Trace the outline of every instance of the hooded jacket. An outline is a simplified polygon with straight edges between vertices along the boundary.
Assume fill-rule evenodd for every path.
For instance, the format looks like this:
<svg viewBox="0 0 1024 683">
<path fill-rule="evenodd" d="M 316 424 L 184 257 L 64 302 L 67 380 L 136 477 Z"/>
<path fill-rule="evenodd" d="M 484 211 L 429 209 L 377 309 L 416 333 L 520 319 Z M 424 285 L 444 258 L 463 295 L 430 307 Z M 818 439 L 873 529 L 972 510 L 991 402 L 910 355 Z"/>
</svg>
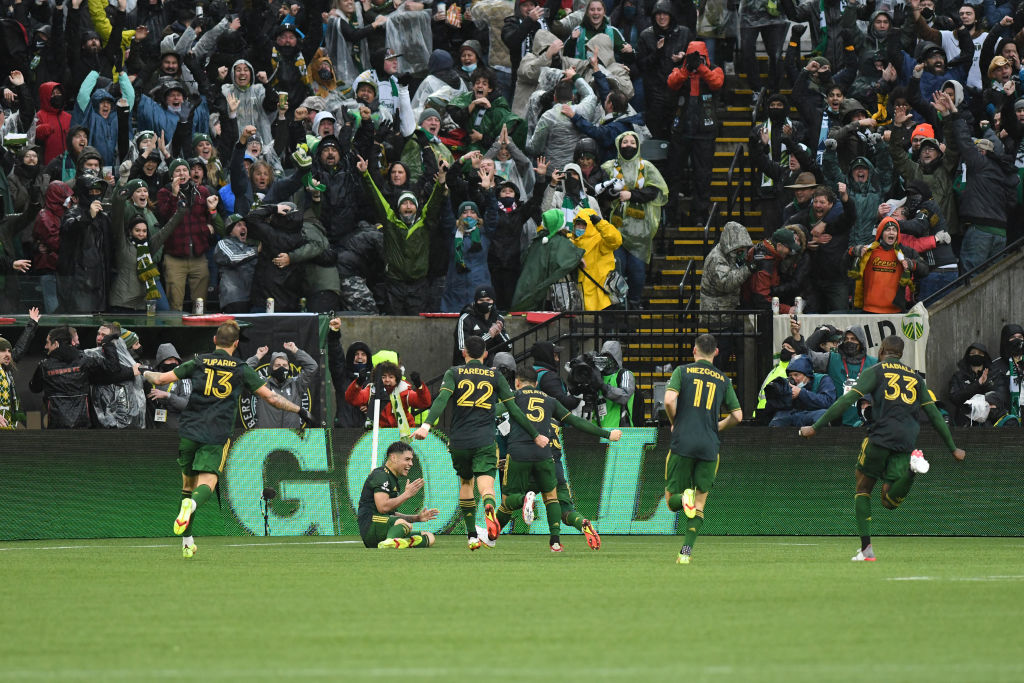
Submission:
<svg viewBox="0 0 1024 683">
<path fill-rule="evenodd" d="M 153 387 L 168 392 L 169 396 L 165 398 L 147 398 L 146 415 L 146 428 L 176 429 L 181 415 L 187 404 L 193 388 L 191 379 L 186 378 L 177 380 L 167 385 L 157 385 Z M 181 356 L 172 343 L 164 343 L 159 345 L 153 364 L 156 368 L 169 359 L 173 358 L 182 363 Z M 166 411 L 158 414 L 157 410 Z M 157 420 L 158 415 L 163 419 Z"/>
<path fill-rule="evenodd" d="M 445 197 L 445 191 L 441 185 L 435 184 L 428 199 L 411 225 L 407 225 L 391 207 L 380 192 L 367 171 L 362 174 L 364 187 L 376 207 L 376 213 L 383 223 L 384 245 L 383 250 L 388 278 L 409 283 L 426 277 L 429 264 L 430 242 L 430 229 L 438 220 Z"/>
<path fill-rule="evenodd" d="M 748 231 L 744 226 L 731 220 L 724 226 L 720 240 L 708 254 L 704 261 L 700 287 L 700 307 L 702 311 L 725 311 L 738 309 L 740 305 L 742 288 L 752 272 L 747 266 L 745 255 L 753 245 Z M 708 315 L 702 317 L 702 322 L 710 328 L 717 329 L 731 325 L 732 321 L 729 316 Z"/>
<path fill-rule="evenodd" d="M 613 339 L 603 343 L 598 354 L 614 361 L 606 366 L 602 374 L 603 382 L 601 393 L 605 401 L 605 417 L 595 413 L 593 421 L 600 426 L 610 429 L 642 426 L 644 419 L 642 406 L 634 399 L 637 387 L 634 373 L 624 367 L 621 344 Z"/>
<path fill-rule="evenodd" d="M 969 426 L 971 409 L 964 403 L 974 395 L 997 390 L 998 385 L 996 376 L 992 368 L 992 360 L 986 346 L 980 342 L 974 342 L 968 346 L 961 360 L 957 362 L 957 367 L 949 381 L 948 390 L 951 402 L 954 408 L 953 420 L 957 426 Z M 970 366 L 970 356 L 972 351 L 978 351 L 983 354 L 984 360 L 981 370 L 975 372 Z M 985 378 L 984 383 L 982 379 L 983 374 Z"/>
<path fill-rule="evenodd" d="M 113 243 L 115 270 L 110 293 L 110 306 L 140 311 L 145 310 L 147 290 L 143 282 L 139 280 L 137 268 L 138 247 L 128 232 L 130 223 L 127 222 L 113 227 L 110 237 Z M 147 240 L 149 250 L 154 260 L 158 262 L 161 249 L 168 236 L 174 231 L 181 222 L 186 212 L 180 207 L 165 225 L 157 229 L 150 228 Z"/>
<path fill-rule="evenodd" d="M 920 279 L 927 275 L 927 266 L 914 250 L 899 243 L 899 220 L 890 216 L 883 219 L 878 225 L 874 240 L 862 255 L 851 254 L 855 259 L 853 268 L 848 275 L 855 280 L 854 306 L 870 313 L 890 314 L 906 311 L 913 302 L 914 278 Z M 882 232 L 891 224 L 897 228 L 897 242 L 891 247 L 882 243 Z"/>
<path fill-rule="evenodd" d="M 557 54 L 552 58 L 547 55 L 548 50 L 558 39 L 554 34 L 547 30 L 537 30 L 532 39 L 530 50 L 518 60 L 518 69 L 516 73 L 516 89 L 511 111 L 521 116 L 526 116 L 528 104 L 531 96 L 538 87 L 541 73 L 542 67 L 560 68 L 562 59 Z"/>
<path fill-rule="evenodd" d="M 549 287 L 571 273 L 579 263 L 584 254 L 583 250 L 575 246 L 565 234 L 566 229 L 565 216 L 561 209 L 551 209 L 543 212 L 538 233 L 529 246 L 524 256 L 523 267 L 513 297 L 512 310 L 535 310 L 547 300 Z"/>
<path fill-rule="evenodd" d="M 105 210 L 92 217 L 90 213 L 90 199 L 86 187 L 76 187 L 78 203 L 67 211 L 61 225 L 58 265 L 58 291 L 64 313 L 90 313 L 106 310 L 112 262 L 111 219 Z"/>
<path fill-rule="evenodd" d="M 415 422 L 411 409 L 425 410 L 431 406 L 432 400 L 431 394 L 427 385 L 423 383 L 418 387 L 414 387 L 406 380 L 398 378 L 398 383 L 392 391 L 399 393 L 406 413 L 406 421 L 411 425 Z M 374 369 L 374 380 L 361 387 L 356 381 L 351 382 L 346 390 L 345 397 L 346 401 L 353 406 L 357 407 L 368 406 L 368 413 L 372 415 L 372 406 L 368 405 L 372 402 L 375 387 L 382 387 L 377 369 Z M 399 426 L 390 397 L 390 393 L 381 397 L 380 422 L 380 428 L 394 428 Z"/>
<path fill-rule="evenodd" d="M 627 99 L 632 99 L 635 93 L 631 78 L 631 73 L 625 64 L 616 61 L 616 52 L 613 44 L 613 40 L 607 33 L 598 33 L 589 39 L 586 44 L 585 58 L 579 59 L 565 58 L 564 64 L 571 66 L 599 92 L 607 91 L 610 87 L 623 93 Z M 586 55 L 593 54 L 598 58 L 598 67 L 596 72 Z M 603 78 L 605 82 L 601 89 L 597 87 L 596 82 L 598 78 Z"/>
<path fill-rule="evenodd" d="M 273 264 L 273 260 L 279 254 L 293 252 L 307 243 L 302 231 L 302 214 L 296 210 L 283 216 L 276 214 L 276 205 L 265 205 L 257 208 L 248 214 L 246 221 L 250 238 L 259 240 L 261 245 L 253 280 L 252 301 L 263 301 L 268 298 L 275 298 L 277 312 L 294 312 L 299 310 L 299 295 L 303 290 L 303 268 L 294 260 L 282 269 Z"/>
<path fill-rule="evenodd" d="M 684 51 L 694 37 L 689 28 L 678 23 L 679 19 L 670 0 L 657 0 L 651 10 L 651 15 L 658 13 L 667 13 L 671 19 L 664 30 L 655 23 L 643 30 L 639 37 L 637 48 L 637 66 L 643 79 L 645 94 L 649 106 L 656 105 L 665 106 L 673 101 L 674 94 L 669 89 L 667 82 L 669 76 L 677 65 L 672 59 L 672 55 Z M 658 48 L 658 41 L 664 37 L 662 48 Z"/>
<path fill-rule="evenodd" d="M 966 165 L 966 183 L 960 195 L 960 221 L 1003 230 L 1004 237 L 1007 223 L 1008 197 L 1015 197 L 1019 177 L 1008 164 L 995 153 L 984 154 L 974 145 L 966 122 L 958 112 L 952 116 L 952 137 L 950 144 L 958 147 L 961 158 Z"/>
<path fill-rule="evenodd" d="M 256 71 L 251 63 L 243 58 L 234 62 L 230 68 L 229 74 L 230 82 L 221 85 L 221 94 L 226 99 L 230 94 L 239 99 L 239 105 L 236 117 L 238 130 L 242 131 L 246 126 L 251 125 L 256 127 L 265 148 L 273 147 L 270 116 L 276 109 L 276 98 L 269 97 L 266 88 L 263 84 L 256 81 Z M 248 68 L 250 76 L 249 85 L 245 86 L 238 85 L 235 74 L 235 67 L 242 65 Z"/>
<path fill-rule="evenodd" d="M 775 417 L 790 415 L 797 412 L 818 411 L 827 410 L 836 399 L 836 388 L 832 379 L 826 374 L 814 373 L 810 359 L 803 355 L 798 355 L 793 357 L 786 367 L 786 374 L 793 372 L 800 372 L 810 380 L 792 400 L 790 410 L 784 410 L 776 412 Z"/>
<path fill-rule="evenodd" d="M 527 143 L 528 151 L 536 155 L 543 155 L 554 168 L 563 168 L 572 161 L 574 149 L 577 143 L 584 135 L 573 126 L 571 119 L 563 114 L 561 109 L 563 104 L 572 104 L 559 102 L 543 113 Z M 596 122 L 600 117 L 600 107 L 593 89 L 582 78 L 575 78 L 574 88 L 580 99 L 577 104 L 572 105 L 574 114 L 578 114 L 589 121 Z"/>
<path fill-rule="evenodd" d="M 867 337 L 861 325 L 851 325 L 842 334 L 851 333 L 861 342 L 857 353 L 848 354 L 842 341 L 835 351 L 819 352 L 812 349 L 808 350 L 815 372 L 826 372 L 832 380 L 838 395 L 844 395 L 847 386 L 853 386 L 860 375 L 864 370 L 879 362 L 877 358 L 867 354 Z M 859 426 L 863 424 L 857 405 L 853 404 L 843 414 L 841 420 L 844 426 Z"/>
<path fill-rule="evenodd" d="M 81 155 L 74 152 L 72 145 L 72 139 L 80 132 L 84 130 L 88 136 L 88 129 L 80 125 L 71 125 L 65 136 L 64 150 L 60 153 L 46 165 L 44 171 L 52 180 L 61 180 L 73 186 L 75 177 L 80 167 Z M 82 153 L 89 148 L 87 144 Z"/>
<path fill-rule="evenodd" d="M 660 227 L 661 217 L 660 208 L 667 203 L 669 195 L 668 187 L 658 168 L 652 163 L 641 158 L 638 134 L 631 132 L 619 134 L 615 141 L 616 159 L 603 163 L 602 168 L 615 186 L 631 191 L 630 199 L 623 203 L 617 195 L 612 199 L 609 210 L 609 221 L 622 233 L 622 248 L 646 263 L 650 262 L 654 236 Z M 622 157 L 622 142 L 627 135 L 637 139 L 637 154 L 630 159 Z"/>
<path fill-rule="evenodd" d="M 300 348 L 293 354 L 288 352 L 289 368 L 294 363 L 300 366 L 298 374 L 288 376 L 282 383 L 268 373 L 266 385 L 270 390 L 297 405 L 302 405 L 302 398 L 319 370 L 319 364 L 306 352 Z M 302 421 L 296 413 L 287 412 L 271 407 L 266 401 L 254 400 L 255 428 L 279 428 L 294 429 L 302 426 Z M 261 359 L 254 355 L 245 361 L 254 371 L 261 363 Z"/>
<path fill-rule="evenodd" d="M 559 401 L 562 405 L 571 410 L 575 409 L 580 403 L 581 399 L 569 394 L 565 385 L 560 378 L 559 369 L 555 360 L 555 347 L 551 342 L 545 341 L 534 342 L 531 351 L 531 355 L 533 359 L 533 368 L 538 374 L 538 388 L 545 393 Z"/>
<path fill-rule="evenodd" d="M 43 394 L 43 410 L 46 415 L 47 429 L 78 429 L 91 427 L 90 410 L 90 387 L 92 382 L 102 376 L 117 372 L 120 367 L 117 350 L 112 340 L 103 344 L 102 354 L 87 356 L 77 347 L 61 345 L 40 361 L 29 384 L 30 391 Z"/>
<path fill-rule="evenodd" d="M 50 102 L 54 89 L 59 86 L 63 88 L 59 83 L 48 81 L 39 86 L 39 107 L 35 135 L 36 143 L 43 147 L 42 161 L 43 165 L 49 164 L 53 159 L 66 150 L 68 132 L 71 125 L 71 117 L 70 113 L 62 109 L 58 111 Z M 63 95 L 67 99 L 67 92 Z"/>
<path fill-rule="evenodd" d="M 929 164 L 911 159 L 907 151 L 911 143 L 911 130 L 893 127 L 888 147 L 895 172 L 902 177 L 905 185 L 915 180 L 921 180 L 927 184 L 934 200 L 938 205 L 951 235 L 958 235 L 962 233 L 959 215 L 957 198 L 953 188 L 952 176 L 959 164 L 959 155 L 956 148 L 952 144 L 947 145 L 945 153 L 941 153 L 937 159 Z M 952 128 L 947 116 L 943 120 L 943 130 L 948 141 L 952 133 Z"/>
<path fill-rule="evenodd" d="M 44 273 L 56 271 L 61 242 L 60 238 L 61 224 L 67 209 L 65 203 L 74 193 L 67 184 L 58 180 L 51 182 L 47 188 L 44 201 L 44 208 L 38 213 L 33 228 L 33 238 L 35 245 L 35 249 L 33 253 L 33 271 Z"/>
<path fill-rule="evenodd" d="M 1000 333 L 1000 357 L 993 362 L 990 373 L 996 383 L 996 390 L 1004 404 L 1014 417 L 1020 417 L 1022 413 L 1021 404 L 1021 389 L 1024 382 L 1024 359 L 1019 363 L 1013 360 L 1014 351 L 1011 339 L 1015 334 L 1024 334 L 1024 328 L 1017 324 L 1010 323 L 1003 326 Z"/>
<path fill-rule="evenodd" d="M 575 220 L 583 220 L 586 224 L 583 234 L 577 237 L 574 226 L 570 238 L 574 245 L 584 250 L 583 256 L 578 275 L 578 283 L 583 299 L 584 311 L 600 311 L 611 305 L 611 300 L 604 289 L 608 275 L 616 268 L 614 252 L 622 243 L 622 234 L 610 223 L 600 218 L 599 214 L 590 209 L 581 209 L 577 214 Z"/>
<path fill-rule="evenodd" d="M 849 197 L 856 209 L 856 218 L 850 230 L 849 243 L 851 247 L 869 244 L 873 241 L 877 226 L 878 207 L 885 199 L 884 193 L 891 187 L 893 178 L 891 157 L 886 149 L 879 148 L 875 157 L 879 162 L 878 168 L 867 156 L 856 157 L 844 173 L 839 163 L 836 150 L 826 150 L 822 159 L 823 172 L 828 183 L 836 191 L 839 182 L 847 184 Z M 854 166 L 862 166 L 868 169 L 868 179 L 864 182 L 857 182 L 852 179 Z"/>
<path fill-rule="evenodd" d="M 361 341 L 353 342 L 343 354 L 341 346 L 341 332 L 328 329 L 327 337 L 328 362 L 335 395 L 335 416 L 334 423 L 336 427 L 351 428 L 362 428 L 366 422 L 366 416 L 359 408 L 345 401 L 346 388 L 364 371 L 369 372 L 372 368 L 372 351 L 366 343 Z M 354 362 L 354 356 L 357 351 L 362 351 L 366 354 L 367 362 L 358 366 Z"/>
<path fill-rule="evenodd" d="M 682 66 L 676 67 L 669 76 L 667 83 L 671 90 L 678 91 L 680 111 L 678 118 L 679 124 L 686 133 L 686 137 L 697 139 L 711 139 L 717 136 L 718 124 L 714 96 L 722 87 L 725 81 L 724 70 L 720 67 L 711 65 L 706 45 L 703 41 L 692 41 L 686 48 L 686 53 L 691 54 L 696 51 L 701 55 L 702 61 L 695 71 L 689 71 L 685 65 L 685 57 Z"/>
</svg>

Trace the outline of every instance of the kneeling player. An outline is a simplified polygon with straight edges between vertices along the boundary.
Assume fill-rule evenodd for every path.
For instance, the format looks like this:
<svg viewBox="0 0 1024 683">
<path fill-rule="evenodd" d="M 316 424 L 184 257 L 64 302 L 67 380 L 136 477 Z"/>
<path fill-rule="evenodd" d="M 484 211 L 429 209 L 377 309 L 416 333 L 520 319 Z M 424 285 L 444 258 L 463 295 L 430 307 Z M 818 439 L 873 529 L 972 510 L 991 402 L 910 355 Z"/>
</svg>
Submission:
<svg viewBox="0 0 1024 683">
<path fill-rule="evenodd" d="M 357 514 L 360 535 L 366 547 L 402 549 L 413 547 L 428 547 L 434 544 L 434 535 L 429 532 L 415 533 L 411 523 L 430 521 L 438 515 L 438 509 L 425 509 L 416 515 L 407 515 L 395 512 L 400 505 L 420 491 L 424 484 L 423 478 L 409 482 L 407 476 L 413 464 L 414 452 L 408 444 L 398 441 L 388 446 L 386 462 L 382 466 L 372 470 L 365 482 L 361 492 Z"/>
<path fill-rule="evenodd" d="M 498 511 L 498 522 L 503 528 L 517 508 L 521 508 L 524 520 L 528 525 L 533 522 L 534 492 L 529 488 L 532 476 L 541 491 L 546 510 L 550 536 L 549 541 L 552 552 L 561 552 L 560 533 L 561 508 L 557 493 L 558 480 L 550 448 L 536 445 L 534 438 L 517 423 L 513 422 L 508 438 L 508 451 L 502 481 L 502 503 Z M 536 388 L 537 374 L 531 367 L 517 370 L 515 402 L 528 420 L 536 425 L 536 430 L 550 440 L 553 435 L 552 419 L 567 423 L 587 433 L 617 441 L 621 435 L 621 430 L 605 430 L 573 415 L 557 400 Z"/>
<path fill-rule="evenodd" d="M 680 564 L 689 564 L 693 546 L 704 518 L 704 505 L 716 477 L 719 460 L 719 432 L 742 421 L 742 411 L 730 380 L 713 365 L 712 361 L 718 353 L 716 340 L 712 335 L 703 334 L 697 337 L 693 351 L 695 362 L 675 369 L 666 388 L 664 403 L 671 425 L 672 435 L 665 470 L 665 497 L 670 511 L 682 510 L 688 519 L 682 547 L 676 561 Z M 719 420 L 723 403 L 729 414 L 726 418 Z"/>
</svg>

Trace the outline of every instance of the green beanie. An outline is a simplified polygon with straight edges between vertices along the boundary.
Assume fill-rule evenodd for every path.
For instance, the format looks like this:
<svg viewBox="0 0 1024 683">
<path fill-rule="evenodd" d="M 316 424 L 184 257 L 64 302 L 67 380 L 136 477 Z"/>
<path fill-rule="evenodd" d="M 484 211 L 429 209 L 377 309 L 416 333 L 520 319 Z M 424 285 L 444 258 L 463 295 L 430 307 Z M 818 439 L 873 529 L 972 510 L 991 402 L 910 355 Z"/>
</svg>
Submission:
<svg viewBox="0 0 1024 683">
<path fill-rule="evenodd" d="M 130 197 L 136 191 L 139 189 L 146 188 L 148 189 L 148 185 L 143 180 L 139 179 L 131 179 L 126 185 L 127 195 Z"/>
<path fill-rule="evenodd" d="M 176 167 L 181 166 L 185 167 L 187 171 L 190 170 L 188 163 L 185 159 L 179 158 L 175 158 L 170 161 L 168 165 L 168 175 L 173 176 L 174 171 Z"/>
</svg>

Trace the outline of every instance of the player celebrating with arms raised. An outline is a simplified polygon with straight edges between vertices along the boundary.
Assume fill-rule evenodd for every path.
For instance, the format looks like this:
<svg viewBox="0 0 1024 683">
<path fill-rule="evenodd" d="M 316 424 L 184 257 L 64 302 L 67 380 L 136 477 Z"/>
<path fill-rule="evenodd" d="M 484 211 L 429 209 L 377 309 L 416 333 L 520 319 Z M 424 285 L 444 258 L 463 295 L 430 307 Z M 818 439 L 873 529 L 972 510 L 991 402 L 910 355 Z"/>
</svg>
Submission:
<svg viewBox="0 0 1024 683">
<path fill-rule="evenodd" d="M 432 425 L 436 424 L 451 397 L 456 395 L 449 440 L 449 445 L 454 469 L 460 478 L 459 506 L 465 520 L 469 548 L 476 551 L 482 544 L 476 532 L 475 515 L 474 481 L 484 503 L 488 537 L 490 541 L 495 541 L 501 529 L 496 516 L 494 481 L 497 471 L 497 447 L 495 443 L 495 398 L 505 406 L 514 421 L 520 425 L 541 448 L 546 448 L 550 440 L 539 433 L 518 407 L 506 380 L 497 370 L 484 366 L 482 362 L 487 354 L 484 340 L 477 335 L 466 338 L 463 354 L 467 364 L 450 368 L 444 375 L 440 391 L 424 423 L 412 434 L 415 439 L 425 439 Z"/>
<path fill-rule="evenodd" d="M 429 521 L 437 516 L 438 510 L 433 508 L 422 511 L 416 515 L 407 515 L 396 512 L 397 508 L 423 488 L 424 482 L 422 478 L 409 482 L 408 474 L 413 464 L 414 452 L 410 445 L 398 440 L 388 447 L 386 462 L 382 466 L 372 470 L 363 486 L 358 504 L 357 517 L 360 535 L 366 547 L 385 549 L 425 548 L 434 545 L 434 536 L 429 532 L 413 534 L 412 523 Z M 398 478 L 405 477 L 405 486 Z"/>
<path fill-rule="evenodd" d="M 230 437 L 238 410 L 238 399 L 244 387 L 277 409 L 295 413 L 307 424 L 313 424 L 312 416 L 303 408 L 272 392 L 254 370 L 241 359 L 234 356 L 241 334 L 238 324 L 230 319 L 219 326 L 213 338 L 216 351 L 199 355 L 167 372 L 146 371 L 143 378 L 153 386 L 166 385 L 181 379 L 191 379 L 193 389 L 179 422 L 180 441 L 178 463 L 181 467 L 183 480 L 181 508 L 173 526 L 174 535 L 183 535 L 183 557 L 192 558 L 197 549 L 191 534 L 191 525 L 196 509 L 210 498 L 217 484 L 230 444 Z"/>
<path fill-rule="evenodd" d="M 677 512 L 682 509 L 688 519 L 683 545 L 676 559 L 677 564 L 689 564 L 694 543 L 704 519 L 704 505 L 716 477 L 719 460 L 719 432 L 742 421 L 743 415 L 731 381 L 712 364 L 718 353 L 717 342 L 711 334 L 702 334 L 696 338 L 693 353 L 695 363 L 675 368 L 666 388 L 664 401 L 672 432 L 669 452 L 666 458 L 665 477 L 665 496 L 669 509 Z M 730 414 L 719 420 L 723 404 Z"/>
<path fill-rule="evenodd" d="M 799 428 L 799 435 L 809 438 L 861 398 L 871 395 L 873 419 L 868 428 L 868 437 L 863 440 L 855 469 L 856 484 L 855 514 L 862 547 L 851 559 L 855 561 L 875 561 L 870 534 L 872 491 L 877 480 L 883 480 L 881 499 L 883 507 L 894 510 L 906 498 L 916 473 L 927 473 L 929 465 L 919 450 L 912 451 L 919 433 L 918 412 L 922 409 L 957 461 L 962 461 L 966 456 L 964 451 L 956 447 L 951 434 L 935 404 L 935 400 L 921 376 L 901 362 L 905 343 L 894 335 L 882 340 L 878 355 L 879 363 L 865 370 L 854 387 L 835 402 L 813 425 Z"/>
</svg>

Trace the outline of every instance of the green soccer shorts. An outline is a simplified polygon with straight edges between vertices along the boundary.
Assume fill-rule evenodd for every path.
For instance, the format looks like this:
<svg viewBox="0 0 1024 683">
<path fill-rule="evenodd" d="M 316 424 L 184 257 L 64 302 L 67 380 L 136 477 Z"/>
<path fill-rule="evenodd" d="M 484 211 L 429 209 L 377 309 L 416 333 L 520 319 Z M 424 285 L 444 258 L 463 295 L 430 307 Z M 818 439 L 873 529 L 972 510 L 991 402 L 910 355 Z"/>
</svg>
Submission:
<svg viewBox="0 0 1024 683">
<path fill-rule="evenodd" d="M 685 490 L 691 488 L 707 493 L 712 489 L 717 473 L 720 458 L 716 454 L 716 459 L 711 461 L 676 455 L 670 451 L 666 457 L 665 472 L 665 489 L 671 494 L 681 493 Z"/>
<path fill-rule="evenodd" d="M 460 478 L 464 480 L 469 480 L 478 475 L 495 477 L 497 473 L 498 451 L 497 446 L 492 443 L 485 446 L 473 449 L 454 449 L 450 450 L 453 467 Z"/>
<path fill-rule="evenodd" d="M 387 538 L 387 534 L 400 518 L 394 515 L 389 516 L 381 515 L 373 515 L 371 524 L 365 534 L 360 534 L 366 548 L 376 548 L 379 543 Z"/>
<path fill-rule="evenodd" d="M 862 447 L 857 460 L 856 469 L 871 478 L 885 482 L 892 483 L 904 476 L 909 469 L 910 453 L 894 451 L 871 444 L 866 437 L 862 443 Z"/>
<path fill-rule="evenodd" d="M 230 445 L 230 440 L 223 444 L 205 444 L 182 437 L 179 443 L 179 454 L 177 461 L 183 473 L 190 477 L 200 473 L 211 473 L 220 477 Z"/>
<path fill-rule="evenodd" d="M 553 462 L 549 459 L 538 461 L 515 461 L 507 457 L 501 483 L 501 489 L 504 494 L 524 494 L 531 490 L 541 493 L 546 493 L 556 489 L 557 481 Z"/>
</svg>

